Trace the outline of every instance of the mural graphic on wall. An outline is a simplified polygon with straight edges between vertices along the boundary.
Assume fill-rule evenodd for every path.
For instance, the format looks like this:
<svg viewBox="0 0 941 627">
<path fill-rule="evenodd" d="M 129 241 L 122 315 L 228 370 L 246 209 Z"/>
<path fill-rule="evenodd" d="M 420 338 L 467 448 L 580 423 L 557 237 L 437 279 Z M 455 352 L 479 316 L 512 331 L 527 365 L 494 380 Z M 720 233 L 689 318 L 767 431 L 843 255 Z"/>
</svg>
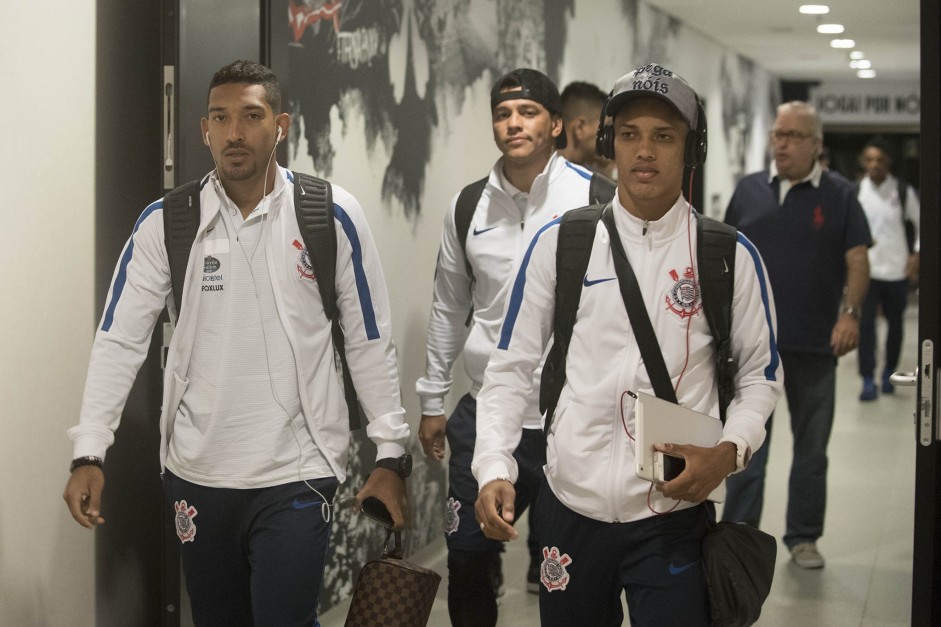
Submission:
<svg viewBox="0 0 941 627">
<path fill-rule="evenodd" d="M 498 0 L 494 3 L 465 0 L 434 1 L 430 0 L 290 0 L 287 13 L 289 19 L 288 94 L 297 133 L 303 129 L 310 157 L 318 174 L 331 176 L 336 149 L 331 140 L 331 109 L 337 106 L 341 123 L 345 125 L 350 107 L 355 107 L 364 118 L 364 128 L 350 131 L 364 134 L 371 153 L 380 140 L 392 154 L 384 173 L 382 189 L 383 201 L 398 200 L 408 218 L 418 217 L 426 167 L 430 160 L 431 133 L 439 124 L 436 99 L 440 94 L 459 101 L 461 91 L 488 72 L 495 76 L 514 67 L 526 65 L 543 69 L 551 76 L 557 75 L 565 44 L 566 15 L 571 13 L 574 0 Z M 559 42 L 547 48 L 545 41 Z"/>
<path fill-rule="evenodd" d="M 606 91 L 615 78 L 640 63 L 656 60 L 671 67 L 676 65 L 675 55 L 689 33 L 677 20 L 633 0 L 609 0 L 603 25 L 583 21 L 589 4 L 597 16 L 596 0 L 272 0 L 271 63 L 283 83 L 292 120 L 288 164 L 327 177 L 338 176 L 339 153 L 348 140 L 363 141 L 371 161 L 361 165 L 364 177 L 382 168 L 381 199 L 360 197 L 364 204 L 402 213 L 404 234 L 421 220 L 421 203 L 428 189 L 447 188 L 451 194 L 472 178 L 443 182 L 425 181 L 432 159 L 461 160 L 461 154 L 432 154 L 443 139 L 470 132 L 477 146 L 490 138 L 486 119 L 472 129 L 450 128 L 463 110 L 468 88 L 476 91 L 515 67 L 537 67 L 558 82 L 564 68 L 606 66 L 602 86 Z M 380 553 L 384 532 L 373 522 L 353 515 L 348 505 L 374 465 L 375 448 L 362 431 L 353 434 L 347 481 L 340 487 L 321 602 L 323 611 L 350 597 L 355 577 L 362 563 Z M 416 463 L 409 484 L 409 523 L 405 539 L 407 553 L 443 537 L 447 496 L 443 465 Z M 735 92 L 747 92 L 747 82 L 731 75 L 749 68 L 726 67 Z M 409 451 L 420 460 L 421 449 Z M 735 109 L 748 106 L 736 100 Z"/>
<path fill-rule="evenodd" d="M 727 149 L 727 166 L 735 184 L 746 174 L 746 161 L 747 151 L 751 141 L 751 135 L 754 119 L 754 108 L 750 105 L 755 92 L 754 86 L 755 66 L 750 60 L 727 53 L 722 59 L 719 77 L 723 94 L 722 105 L 723 128 Z"/>
</svg>

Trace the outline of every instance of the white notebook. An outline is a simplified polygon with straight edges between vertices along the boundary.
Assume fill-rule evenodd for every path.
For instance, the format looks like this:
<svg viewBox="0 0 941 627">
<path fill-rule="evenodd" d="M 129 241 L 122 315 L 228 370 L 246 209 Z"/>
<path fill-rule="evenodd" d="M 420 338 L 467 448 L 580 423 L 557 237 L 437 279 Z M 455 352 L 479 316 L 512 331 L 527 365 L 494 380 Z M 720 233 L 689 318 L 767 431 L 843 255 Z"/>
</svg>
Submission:
<svg viewBox="0 0 941 627">
<path fill-rule="evenodd" d="M 690 444 L 703 447 L 714 447 L 722 436 L 722 423 L 719 419 L 644 393 L 637 393 L 635 416 L 636 431 L 635 452 L 636 475 L 644 480 L 653 481 L 653 456 L 655 444 Z M 724 501 L 726 488 L 724 480 L 709 496 L 709 500 L 720 503 Z"/>
</svg>

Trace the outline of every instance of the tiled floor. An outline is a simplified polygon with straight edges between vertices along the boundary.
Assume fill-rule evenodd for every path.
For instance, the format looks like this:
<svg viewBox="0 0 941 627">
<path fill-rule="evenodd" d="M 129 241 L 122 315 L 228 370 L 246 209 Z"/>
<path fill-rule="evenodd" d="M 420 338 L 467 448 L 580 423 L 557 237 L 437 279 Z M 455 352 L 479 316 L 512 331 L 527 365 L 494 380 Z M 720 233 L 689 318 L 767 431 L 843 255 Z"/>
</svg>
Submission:
<svg viewBox="0 0 941 627">
<path fill-rule="evenodd" d="M 894 396 L 881 396 L 873 403 L 860 403 L 857 399 L 861 382 L 856 373 L 856 354 L 839 361 L 837 391 L 837 412 L 829 449 L 829 496 L 825 535 L 817 544 L 828 563 L 823 570 L 806 571 L 794 566 L 786 549 L 780 543 L 774 585 L 757 624 L 762 627 L 890 626 L 910 624 L 913 525 L 915 434 L 913 420 L 915 388 L 898 388 Z M 783 532 L 791 442 L 786 415 L 786 402 L 781 401 L 770 456 L 762 529 L 780 538 Z M 525 627 L 538 624 L 538 597 L 525 591 L 525 575 L 528 557 L 524 541 L 510 542 L 503 558 L 507 592 L 500 600 L 499 626 Z M 429 623 L 431 627 L 449 626 L 446 602 L 447 576 L 443 541 L 410 558 L 436 570 L 444 576 Z M 905 346 L 900 370 L 915 370 L 916 309 L 908 311 Z M 320 617 L 323 627 L 343 626 L 347 606 L 340 606 Z M 520 521 L 520 538 L 525 538 L 524 521 Z"/>
</svg>

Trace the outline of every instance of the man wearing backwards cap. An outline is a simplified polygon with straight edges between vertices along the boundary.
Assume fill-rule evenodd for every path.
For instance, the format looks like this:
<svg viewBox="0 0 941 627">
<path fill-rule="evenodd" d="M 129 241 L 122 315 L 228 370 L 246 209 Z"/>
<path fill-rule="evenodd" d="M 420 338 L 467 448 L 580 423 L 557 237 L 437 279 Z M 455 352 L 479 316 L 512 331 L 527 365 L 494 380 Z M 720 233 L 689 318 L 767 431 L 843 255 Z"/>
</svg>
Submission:
<svg viewBox="0 0 941 627">
<path fill-rule="evenodd" d="M 619 239 L 633 268 L 679 404 L 719 418 L 714 345 L 702 308 L 697 281 L 695 216 L 680 192 L 685 168 L 704 159 L 704 123 L 696 95 L 684 79 L 653 63 L 619 78 L 604 111 L 614 122 L 603 129 L 600 152 L 614 153 L 619 175 L 617 194 L 596 228 L 565 365 L 566 379 L 548 436 L 546 479 L 536 506 L 544 562 L 541 571 L 540 609 L 542 625 L 620 625 L 623 619 L 620 592 L 625 590 L 632 625 L 709 625 L 709 607 L 701 563 L 701 541 L 716 511 L 705 499 L 728 475 L 742 469 L 764 438 L 764 424 L 781 392 L 781 373 L 774 342 L 775 313 L 761 258 L 748 240 L 738 236 L 734 268 L 732 356 L 738 364 L 734 399 L 729 406 L 722 437 L 713 448 L 663 442 L 655 448 L 685 459 L 685 470 L 674 479 L 656 486 L 635 476 L 635 400 L 630 392 L 654 392 L 625 308 L 614 264 L 610 232 Z M 553 329 L 559 220 L 553 220 L 536 234 L 515 278 L 498 344 L 489 362 L 478 398 L 478 439 L 472 471 L 482 487 L 475 509 L 488 538 L 512 539 L 517 463 L 511 454 L 521 430 L 533 370 L 539 365 Z"/>
<path fill-rule="evenodd" d="M 450 447 L 448 510 L 446 520 L 449 577 L 448 600 L 450 617 L 454 625 L 494 625 L 498 619 L 493 578 L 500 570 L 502 543 L 485 538 L 473 514 L 479 488 L 470 471 L 475 439 L 476 399 L 487 361 L 496 343 L 507 291 L 502 289 L 519 263 L 531 238 L 543 224 L 567 210 L 588 204 L 591 172 L 570 163 L 555 151 L 565 145 L 559 90 L 547 76 L 533 69 L 517 69 L 498 79 L 491 92 L 493 140 L 502 154 L 486 179 L 470 185 L 464 193 L 473 216 L 465 233 L 460 234 L 456 221 L 459 194 L 455 196 L 445 218 L 435 276 L 432 312 L 429 320 L 426 374 L 415 384 L 423 407 L 419 433 L 425 454 L 438 461 L 444 458 L 446 436 Z M 531 502 L 540 483 L 546 454 L 535 384 L 522 401 L 523 436 L 513 447 L 521 468 L 516 505 L 521 513 Z M 462 397 L 448 421 L 444 414 L 444 399 L 452 384 L 451 368 L 460 353 L 473 387 Z M 539 560 L 531 565 L 532 583 L 537 583 Z M 541 554 L 535 544 L 530 549 L 535 559 Z"/>
</svg>

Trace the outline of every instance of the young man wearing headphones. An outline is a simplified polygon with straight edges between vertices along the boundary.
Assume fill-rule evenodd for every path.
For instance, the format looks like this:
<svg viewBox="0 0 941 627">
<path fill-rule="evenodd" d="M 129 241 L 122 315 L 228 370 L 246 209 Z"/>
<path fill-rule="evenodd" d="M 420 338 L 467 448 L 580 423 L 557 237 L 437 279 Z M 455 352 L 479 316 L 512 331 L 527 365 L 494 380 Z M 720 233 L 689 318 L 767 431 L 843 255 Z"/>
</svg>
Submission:
<svg viewBox="0 0 941 627">
<path fill-rule="evenodd" d="M 684 171 L 703 162 L 706 144 L 704 111 L 689 83 L 659 64 L 648 64 L 618 79 L 603 111 L 613 121 L 599 129 L 599 151 L 616 159 L 619 174 L 617 194 L 596 226 L 565 366 L 566 378 L 548 435 L 546 478 L 536 505 L 542 550 L 540 605 L 542 625 L 620 625 L 623 619 L 620 592 L 625 590 L 632 625 L 708 625 L 709 608 L 701 564 L 701 541 L 716 511 L 706 498 L 729 474 L 741 470 L 764 439 L 764 424 L 781 392 L 781 374 L 775 346 L 774 307 L 760 256 L 748 240 L 739 235 L 734 266 L 732 354 L 738 365 L 735 396 L 729 406 L 722 439 L 713 447 L 703 448 L 676 442 L 657 444 L 657 449 L 685 459 L 685 469 L 677 478 L 656 486 L 635 475 L 635 392 L 654 392 L 623 302 L 610 240 L 618 236 L 633 269 L 679 404 L 720 419 L 714 348 L 698 287 L 696 216 L 681 192 Z M 486 536 L 500 540 L 512 539 L 518 465 L 511 454 L 520 436 L 526 397 L 553 330 L 559 219 L 541 228 L 532 241 L 513 284 L 498 345 L 489 362 L 478 400 L 478 440 L 472 470 L 481 487 L 475 511 Z"/>
<path fill-rule="evenodd" d="M 497 609 L 493 578 L 499 576 L 501 543 L 484 537 L 472 511 L 479 489 L 470 471 L 475 439 L 476 394 L 482 382 L 484 369 L 496 342 L 506 295 L 505 285 L 521 261 L 531 238 L 544 223 L 570 209 L 588 204 L 592 173 L 569 162 L 556 151 L 565 146 L 560 96 L 556 85 L 541 72 L 527 68 L 513 70 L 496 81 L 491 92 L 492 127 L 494 140 L 502 155 L 486 179 L 467 187 L 481 186 L 463 242 L 457 226 L 461 194 L 455 195 L 445 219 L 435 276 L 433 302 L 428 331 L 426 374 L 415 385 L 423 406 L 419 434 L 425 454 L 436 461 L 444 458 L 446 437 L 451 450 L 449 465 L 449 494 L 445 533 L 448 546 L 448 606 L 453 625 L 496 625 Z M 545 452 L 537 394 L 528 392 L 524 401 L 522 438 L 514 448 L 521 467 L 517 506 L 520 513 L 530 504 L 541 481 Z M 444 399 L 452 383 L 451 368 L 460 353 L 464 358 L 464 369 L 471 380 L 472 390 L 463 396 L 449 419 L 444 415 Z M 538 546 L 532 545 L 532 583 L 537 582 Z"/>
<path fill-rule="evenodd" d="M 189 258 L 181 303 L 174 302 L 164 229 L 163 199 L 145 208 L 118 263 L 94 343 L 79 424 L 68 431 L 74 445 L 73 471 L 63 494 L 73 517 L 87 529 L 101 524 L 102 466 L 159 314 L 167 306 L 176 324 L 167 359 L 161 429 L 160 468 L 180 544 L 184 572 L 195 625 L 314 625 L 330 533 L 332 502 L 339 482 L 345 479 L 350 429 L 342 381 L 336 367 L 330 320 L 322 313 L 324 306 L 294 210 L 294 174 L 276 164 L 275 148 L 288 131 L 290 116 L 283 112 L 276 75 L 258 63 L 238 61 L 219 70 L 211 80 L 202 132 L 217 168 L 201 180 L 199 225 Z M 335 284 L 350 370 L 369 425 L 367 432 L 378 448 L 377 465 L 356 500 L 375 495 L 385 503 L 398 527 L 404 526 L 406 472 L 396 472 L 410 432 L 401 405 L 387 294 L 377 252 L 361 206 L 348 191 L 332 186 L 337 247 Z"/>
</svg>

